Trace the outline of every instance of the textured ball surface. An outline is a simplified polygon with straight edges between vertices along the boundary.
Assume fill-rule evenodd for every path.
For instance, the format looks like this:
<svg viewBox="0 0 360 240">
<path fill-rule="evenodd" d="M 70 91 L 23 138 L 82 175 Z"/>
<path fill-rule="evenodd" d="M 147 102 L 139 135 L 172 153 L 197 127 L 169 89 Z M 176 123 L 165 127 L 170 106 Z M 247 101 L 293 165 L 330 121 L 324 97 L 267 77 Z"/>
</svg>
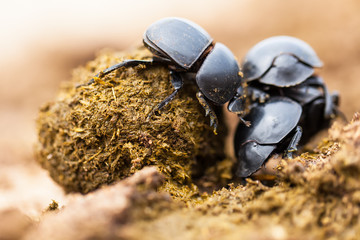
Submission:
<svg viewBox="0 0 360 240">
<path fill-rule="evenodd" d="M 214 134 L 209 124 L 209 119 L 204 116 L 204 112 L 196 98 L 196 85 L 190 85 L 181 90 L 179 95 L 163 109 L 147 120 L 146 119 L 151 110 L 174 90 L 170 83 L 169 72 L 167 68 L 162 66 L 146 67 L 142 65 L 132 68 L 122 68 L 99 79 L 91 85 L 78 88 L 74 86 L 86 83 L 99 72 L 125 59 L 142 59 L 152 56 L 146 49 L 140 48 L 127 55 L 120 52 L 101 53 L 97 58 L 86 65 L 75 70 L 71 81 L 64 84 L 55 100 L 44 105 L 40 110 L 37 123 L 39 141 L 36 147 L 36 154 L 37 160 L 44 168 L 48 170 L 52 178 L 68 192 L 76 192 L 87 193 L 105 184 L 109 184 L 117 180 L 125 178 L 148 165 L 155 165 L 167 178 L 167 182 L 177 185 L 191 184 L 191 173 L 193 166 L 203 167 L 223 158 L 223 136 Z"/>
</svg>

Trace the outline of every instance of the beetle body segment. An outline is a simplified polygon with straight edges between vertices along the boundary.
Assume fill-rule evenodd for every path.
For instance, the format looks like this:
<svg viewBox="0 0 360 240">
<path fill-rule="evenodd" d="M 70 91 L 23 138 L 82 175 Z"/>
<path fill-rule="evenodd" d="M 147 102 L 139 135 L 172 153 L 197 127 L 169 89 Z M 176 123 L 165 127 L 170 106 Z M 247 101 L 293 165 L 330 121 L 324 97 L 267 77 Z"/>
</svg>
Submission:
<svg viewBox="0 0 360 240">
<path fill-rule="evenodd" d="M 301 68 L 301 65 L 307 65 L 312 68 L 315 67 L 322 67 L 323 64 L 314 51 L 306 42 L 296 38 L 288 36 L 274 36 L 276 37 L 271 37 L 260 42 L 250 49 L 245 58 L 243 64 L 243 70 L 245 78 L 249 81 L 262 78 L 267 71 L 273 67 L 278 67 L 280 63 L 276 63 L 276 59 L 283 55 L 291 56 L 297 60 L 290 67 L 287 63 L 289 71 L 302 71 L 296 68 Z M 292 80 L 287 77 L 283 76 L 282 81 Z M 312 74 L 311 72 L 310 74 L 302 80 L 304 80 Z M 274 85 L 278 86 L 274 81 Z"/>
<path fill-rule="evenodd" d="M 261 145 L 256 142 L 248 142 L 243 144 L 236 153 L 238 157 L 238 159 L 242 159 L 238 162 L 238 166 L 236 170 L 236 175 L 239 177 L 248 177 L 259 169 L 260 169 L 266 160 L 276 148 L 276 144 L 270 145 Z"/>
<path fill-rule="evenodd" d="M 272 67 L 258 80 L 259 82 L 267 85 L 271 85 L 279 87 L 288 87 L 298 85 L 314 73 L 314 69 L 313 68 L 298 61 L 298 59 L 292 55 L 282 54 L 275 58 Z"/>
<path fill-rule="evenodd" d="M 301 106 L 297 103 L 287 98 L 279 97 L 273 97 L 265 103 L 256 105 L 252 108 L 250 112 L 244 119 L 251 121 L 251 127 L 247 127 L 241 124 L 238 127 L 237 131 L 242 133 L 236 137 L 235 141 L 237 142 L 254 141 L 260 144 L 276 144 L 282 140 L 293 129 L 297 126 L 302 112 Z"/>
<path fill-rule="evenodd" d="M 305 142 L 311 138 L 315 134 L 321 130 L 330 126 L 333 113 L 335 116 L 340 113 L 338 109 L 339 101 L 339 96 L 337 92 L 330 94 L 327 89 L 321 77 L 316 76 L 312 76 L 300 85 L 290 88 L 283 89 L 282 94 L 300 103 L 303 109 L 303 112 L 301 120 L 301 125 L 305 131 L 304 132 L 302 139 Z"/>
<path fill-rule="evenodd" d="M 233 98 L 241 84 L 241 78 L 239 75 L 240 69 L 236 60 L 234 56 L 230 50 L 224 45 L 218 42 L 207 56 L 200 68 L 196 76 L 196 82 L 198 86 L 200 91 L 205 95 L 207 99 L 211 100 L 214 104 L 220 105 L 224 104 Z"/>
<path fill-rule="evenodd" d="M 309 84 L 314 80 L 315 80 L 320 83 L 324 84 L 322 79 L 320 77 L 316 76 L 312 76 L 302 83 L 297 86 L 293 87 L 287 88 L 282 89 L 284 95 L 290 98 L 299 103 L 303 106 L 310 104 L 316 99 L 319 98 L 323 98 L 324 100 L 324 92 L 319 89 L 320 86 L 316 86 Z M 276 95 L 280 94 L 278 90 Z M 272 95 L 274 94 L 276 93 L 272 93 Z"/>
<path fill-rule="evenodd" d="M 150 25 L 144 34 L 143 40 L 145 45 L 156 55 L 161 57 L 170 59 L 182 68 L 187 70 L 191 68 L 197 60 L 201 57 L 204 52 L 211 44 L 213 40 L 205 30 L 196 24 L 188 20 L 180 18 L 164 18 Z"/>
</svg>

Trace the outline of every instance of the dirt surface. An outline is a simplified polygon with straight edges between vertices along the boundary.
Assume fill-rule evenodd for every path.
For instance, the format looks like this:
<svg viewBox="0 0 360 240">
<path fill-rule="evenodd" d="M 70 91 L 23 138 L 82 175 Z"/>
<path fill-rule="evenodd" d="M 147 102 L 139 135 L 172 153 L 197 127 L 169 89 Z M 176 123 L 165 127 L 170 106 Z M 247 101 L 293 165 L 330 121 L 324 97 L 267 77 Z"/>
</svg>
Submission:
<svg viewBox="0 0 360 240">
<path fill-rule="evenodd" d="M 2 235 L 10 238 L 39 239 L 209 239 L 236 239 L 240 236 L 248 239 L 355 239 L 359 237 L 360 215 L 360 185 L 359 181 L 360 171 L 359 147 L 360 141 L 360 114 L 356 113 L 349 125 L 335 123 L 329 131 L 329 137 L 325 140 L 311 153 L 307 152 L 291 160 L 282 160 L 276 169 L 276 182 L 274 186 L 265 186 L 258 181 L 248 180 L 246 186 L 230 184 L 229 188 L 223 188 L 201 198 L 193 198 L 185 203 L 180 199 L 174 200 L 167 192 L 158 190 L 165 178 L 153 167 L 143 169 L 131 176 L 113 185 L 105 187 L 86 195 L 70 194 L 65 207 L 59 209 L 56 202 L 52 202 L 37 222 L 16 210 L 8 210 L 0 212 L 3 223 L 10 224 L 12 228 L 0 228 Z"/>
<path fill-rule="evenodd" d="M 331 91 L 337 90 L 341 97 L 340 109 L 350 118 L 360 109 L 359 97 L 360 57 L 360 5 L 357 0 L 333 1 L 288 1 L 273 0 L 269 1 L 230 1 L 222 4 L 215 1 L 194 3 L 175 0 L 173 5 L 160 1 L 156 3 L 158 7 L 151 10 L 144 2 L 146 8 L 139 10 L 136 6 L 124 8 L 122 14 L 112 12 L 116 18 L 104 20 L 109 13 L 109 8 L 97 8 L 88 19 L 95 21 L 90 24 L 79 21 L 78 13 L 61 12 L 63 8 L 54 8 L 60 13 L 59 24 L 65 22 L 63 30 L 55 31 L 49 20 L 33 21 L 22 18 L 24 29 L 8 28 L 2 31 L 4 39 L 12 35 L 25 43 L 23 48 L 18 47 L 17 41 L 4 42 L 1 59 L 0 102 L 0 154 L 0 239 L 12 239 L 29 238 L 35 234 L 49 234 L 42 225 L 49 225 L 49 229 L 58 229 L 49 222 L 60 212 L 58 221 L 67 214 L 61 212 L 64 206 L 72 206 L 74 195 L 67 195 L 34 160 L 34 145 L 37 140 L 35 122 L 40 106 L 54 98 L 61 82 L 69 80 L 73 68 L 92 58 L 99 48 L 110 47 L 119 50 L 141 45 L 142 34 L 147 26 L 157 19 L 167 16 L 179 16 L 191 19 L 206 29 L 214 39 L 227 45 L 241 61 L 248 49 L 261 40 L 274 35 L 290 35 L 303 39 L 314 48 L 325 65 L 319 72 Z M 221 190 L 194 207 L 169 204 L 165 207 L 174 213 L 163 213 L 150 223 L 143 219 L 138 224 L 119 227 L 127 237 L 136 239 L 145 236 L 149 238 L 164 237 L 215 239 L 225 236 L 229 239 L 236 239 L 240 236 L 256 239 L 285 239 L 354 238 L 358 236 L 359 196 L 357 184 L 359 163 L 358 157 L 357 123 L 344 128 L 339 126 L 330 135 L 333 140 L 329 146 L 329 153 L 317 151 L 323 163 L 315 165 L 315 173 L 319 173 L 318 177 L 309 173 L 314 169 L 283 162 L 284 167 L 279 186 L 271 189 L 253 181 L 249 186 L 250 191 L 235 187 Z M 229 115 L 227 119 L 230 129 L 229 141 L 232 139 L 232 131 L 237 122 L 236 116 Z M 44 214 L 52 200 L 57 201 L 59 210 Z M 34 37 L 25 38 L 24 28 L 37 33 Z M 9 12 L 15 16 L 21 12 L 17 6 Z M 232 156 L 232 146 L 228 142 L 226 150 Z M 313 140 L 315 146 L 322 142 L 321 137 Z M 114 221 L 105 231 L 119 224 Z M 131 25 L 128 20 L 140 15 Z M 46 8 L 50 16 L 54 7 Z M 166 231 L 160 230 L 164 223 L 167 227 Z M 303 196 L 303 202 L 293 200 Z M 316 181 L 317 186 L 310 185 L 310 181 Z M 108 237 L 105 235 L 93 235 L 86 236 Z M 221 211 L 213 206 L 223 206 Z M 41 28 L 47 22 L 49 28 Z M 12 54 L 5 55 L 7 48 Z M 37 12 L 29 11 L 34 17 Z M 148 233 L 139 236 L 139 232 Z"/>
</svg>

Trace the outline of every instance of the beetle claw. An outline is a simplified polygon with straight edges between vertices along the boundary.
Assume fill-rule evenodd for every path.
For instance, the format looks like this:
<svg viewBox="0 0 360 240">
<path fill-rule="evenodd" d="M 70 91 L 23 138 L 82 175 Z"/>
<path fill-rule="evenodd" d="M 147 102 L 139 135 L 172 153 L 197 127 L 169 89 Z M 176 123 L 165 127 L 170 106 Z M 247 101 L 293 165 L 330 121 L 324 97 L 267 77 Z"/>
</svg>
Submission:
<svg viewBox="0 0 360 240">
<path fill-rule="evenodd" d="M 216 136 L 217 134 L 217 121 L 214 119 L 210 119 L 210 126 L 213 127 L 213 131 Z"/>
<path fill-rule="evenodd" d="M 217 134 L 217 130 L 216 132 L 218 124 L 218 123 L 216 115 L 212 115 L 211 117 L 210 115 L 210 126 L 213 127 L 213 131 L 216 136 Z"/>
<path fill-rule="evenodd" d="M 210 110 L 208 109 L 206 109 L 205 112 L 205 116 L 208 116 L 210 114 Z"/>
</svg>

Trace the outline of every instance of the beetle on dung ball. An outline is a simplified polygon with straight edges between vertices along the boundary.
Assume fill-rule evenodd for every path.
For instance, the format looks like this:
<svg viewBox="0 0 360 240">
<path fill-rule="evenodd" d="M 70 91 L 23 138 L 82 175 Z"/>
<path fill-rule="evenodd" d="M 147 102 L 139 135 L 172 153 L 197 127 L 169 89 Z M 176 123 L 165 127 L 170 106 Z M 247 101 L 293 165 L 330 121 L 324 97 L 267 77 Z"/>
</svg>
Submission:
<svg viewBox="0 0 360 240">
<path fill-rule="evenodd" d="M 126 60 L 108 68 L 99 73 L 95 77 L 102 77 L 122 67 L 133 67 L 141 64 L 148 66 L 158 64 L 165 65 L 169 68 L 170 74 L 170 80 L 174 89 L 173 93 L 159 103 L 148 116 L 148 120 L 154 112 L 160 110 L 172 100 L 183 86 L 184 81 L 195 81 L 199 89 L 196 95 L 199 102 L 205 110 L 206 114 L 210 116 L 210 124 L 214 129 L 215 134 L 218 124 L 217 117 L 210 104 L 222 105 L 230 101 L 229 110 L 236 113 L 241 117 L 244 106 L 244 98 L 241 94 L 242 74 L 236 59 L 231 51 L 224 45 L 220 43 L 214 43 L 213 40 L 205 30 L 196 24 L 188 20 L 180 18 L 165 18 L 154 23 L 144 32 L 143 43 L 153 54 L 152 60 Z M 86 84 L 79 85 L 78 87 L 94 83 L 95 79 L 93 78 Z"/>
</svg>

